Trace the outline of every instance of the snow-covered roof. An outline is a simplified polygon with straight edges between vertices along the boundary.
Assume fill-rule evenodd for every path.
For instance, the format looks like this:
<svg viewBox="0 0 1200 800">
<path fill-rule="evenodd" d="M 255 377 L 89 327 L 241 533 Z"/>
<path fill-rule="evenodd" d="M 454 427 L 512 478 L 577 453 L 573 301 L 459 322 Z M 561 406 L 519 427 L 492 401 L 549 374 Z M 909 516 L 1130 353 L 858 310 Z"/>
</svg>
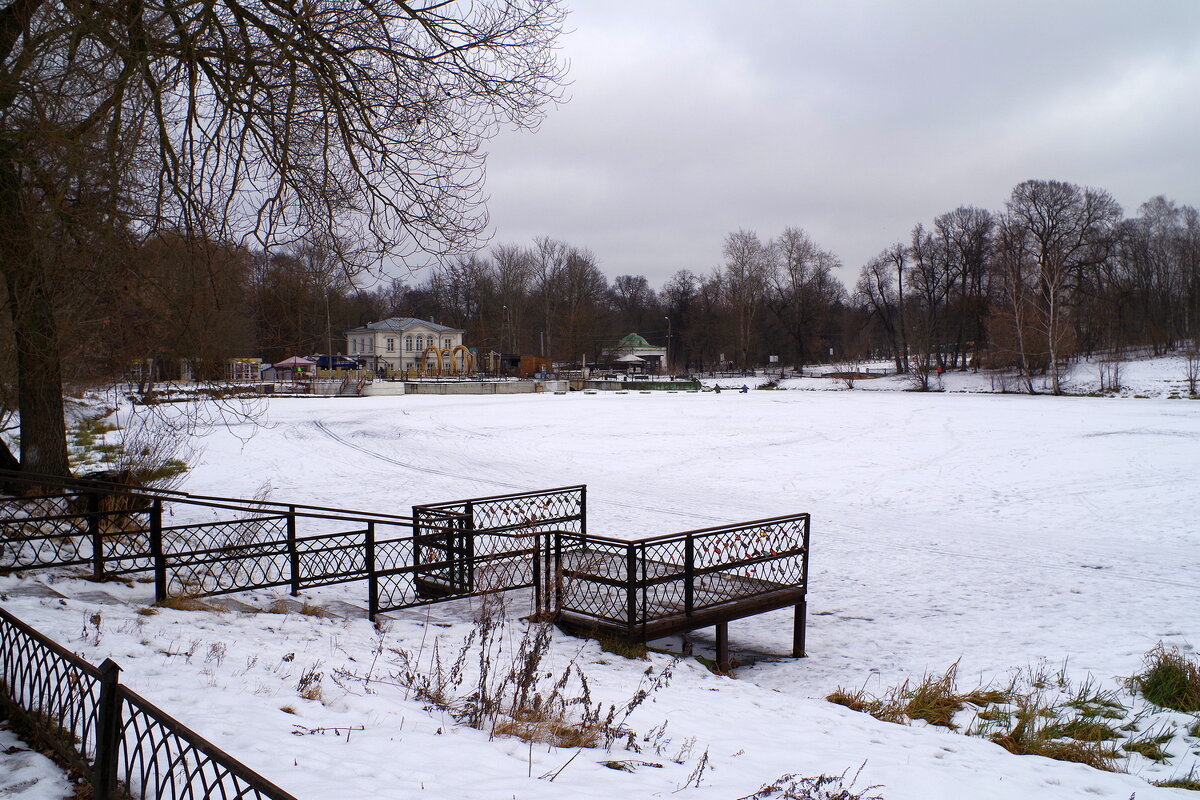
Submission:
<svg viewBox="0 0 1200 800">
<path fill-rule="evenodd" d="M 407 317 L 393 317 L 383 320 L 373 322 L 361 327 L 345 331 L 346 334 L 379 331 L 385 331 L 402 332 L 418 326 L 427 328 L 439 333 L 446 332 L 462 332 L 462 330 L 443 325 L 430 321 Z"/>
<path fill-rule="evenodd" d="M 621 339 L 618 346 L 619 349 L 636 349 L 643 348 L 662 349 L 651 344 L 643 337 L 636 333 L 630 333 Z"/>
</svg>

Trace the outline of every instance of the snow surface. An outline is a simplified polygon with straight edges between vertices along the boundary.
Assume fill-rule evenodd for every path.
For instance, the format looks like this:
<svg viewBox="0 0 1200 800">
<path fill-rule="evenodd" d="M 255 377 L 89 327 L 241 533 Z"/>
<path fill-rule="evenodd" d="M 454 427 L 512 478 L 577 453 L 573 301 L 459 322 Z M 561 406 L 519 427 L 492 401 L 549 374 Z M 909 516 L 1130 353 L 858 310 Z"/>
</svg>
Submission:
<svg viewBox="0 0 1200 800">
<path fill-rule="evenodd" d="M 633 753 L 584 750 L 552 781 L 538 777 L 563 767 L 575 753 L 486 735 L 428 710 L 395 685 L 332 680 L 337 671 L 380 677 L 396 670 L 389 647 L 428 651 L 436 637 L 452 652 L 471 627 L 467 602 L 393 613 L 382 634 L 364 620 L 163 610 L 139 615 L 152 598 L 148 586 L 103 586 L 120 604 L 82 599 L 97 586 L 50 574 L 0 579 L 6 608 L 95 662 L 113 656 L 130 685 L 302 799 L 445 796 L 469 798 L 647 797 L 742 798 L 782 774 L 855 773 L 887 798 L 1170 798 L 1193 794 L 1150 786 L 1146 780 L 1185 776 L 1200 759 L 1200 740 L 1179 738 L 1166 748 L 1175 757 L 1163 766 L 1137 757 L 1131 776 L 1007 752 L 993 743 L 932 727 L 884 723 L 821 699 L 838 686 L 878 691 L 960 660 L 960 685 L 1003 680 L 1012 670 L 1046 662 L 1115 690 L 1159 641 L 1192 652 L 1200 639 L 1200 402 L 1189 400 L 855 391 L 790 391 L 608 395 L 279 399 L 269 402 L 269 421 L 244 444 L 250 425 L 211 434 L 184 490 L 244 497 L 269 488 L 271 498 L 403 514 L 413 504 L 586 482 L 590 532 L 631 538 L 805 510 L 813 515 L 808 659 L 789 660 L 791 612 L 777 612 L 731 623 L 729 640 L 741 665 L 735 679 L 714 676 L 693 660 L 652 653 L 649 663 L 604 654 L 595 643 L 556 634 L 550 669 L 578 662 L 597 696 L 617 703 L 632 696 L 645 668 L 675 664 L 675 678 L 630 717 L 629 725 L 643 735 L 667 721 L 668 731 Z M 309 668 L 322 673 L 322 700 L 298 698 L 298 677 Z M 306 594 L 365 605 L 364 587 L 349 585 Z M 617 773 L 599 761 L 635 758 L 664 765 Z M 706 750 L 710 761 L 699 788 L 683 788 Z M 65 599 L 23 593 L 34 582 L 53 586 Z M 1177 378 L 1149 368 L 1143 382 L 1167 385 Z M 712 647 L 711 630 L 696 633 L 697 648 Z M 261 593 L 240 599 L 265 607 L 272 599 Z M 99 610 L 100 630 L 87 621 Z"/>
<path fill-rule="evenodd" d="M 29 745 L 17 738 L 4 723 L 0 723 L 0 798 L 19 797 L 29 800 L 62 800 L 73 795 L 73 788 L 59 767 L 47 757 L 30 749 Z"/>
</svg>

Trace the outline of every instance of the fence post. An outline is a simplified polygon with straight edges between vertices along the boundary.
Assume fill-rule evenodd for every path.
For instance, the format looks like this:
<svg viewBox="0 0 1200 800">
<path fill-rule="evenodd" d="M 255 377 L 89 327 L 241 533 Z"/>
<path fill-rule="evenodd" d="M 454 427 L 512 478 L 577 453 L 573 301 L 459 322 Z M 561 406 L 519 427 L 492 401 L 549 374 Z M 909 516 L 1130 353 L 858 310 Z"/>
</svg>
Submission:
<svg viewBox="0 0 1200 800">
<path fill-rule="evenodd" d="M 166 566 L 162 538 L 162 502 L 161 498 L 155 498 L 152 502 L 150 513 L 150 538 L 151 554 L 154 562 L 155 594 L 156 602 L 161 602 L 167 600 L 167 579 Z"/>
<path fill-rule="evenodd" d="M 365 564 L 367 572 L 368 588 L 368 617 L 370 621 L 374 622 L 379 609 L 378 590 L 378 578 L 376 569 L 375 548 L 375 525 L 373 521 L 368 521 L 365 535 Z"/>
<path fill-rule="evenodd" d="M 464 560 L 460 573 L 460 583 L 464 586 L 467 593 L 471 593 L 475 591 L 474 581 L 475 563 L 474 559 L 475 541 L 474 543 L 476 529 L 474 517 L 474 502 L 468 501 L 465 506 L 466 515 L 462 522 L 462 530 L 459 551 Z"/>
<path fill-rule="evenodd" d="M 685 539 L 684 591 L 685 601 L 685 613 L 689 616 L 693 613 L 694 599 L 694 539 L 692 534 L 688 534 Z"/>
<path fill-rule="evenodd" d="M 463 582 L 467 593 L 475 592 L 474 576 L 475 572 L 475 540 L 473 520 L 473 515 L 462 521 L 472 528 L 463 534 L 462 539 L 463 546 L 461 554 L 464 562 L 462 573 L 464 578 Z"/>
<path fill-rule="evenodd" d="M 626 559 L 627 581 L 627 622 L 629 635 L 632 639 L 636 616 L 637 565 L 635 545 L 631 542 L 627 547 Z"/>
<path fill-rule="evenodd" d="M 562 535 L 561 531 L 554 531 L 554 564 L 553 571 L 555 614 L 561 612 L 562 608 Z M 547 579 L 549 580 L 551 574 L 548 567 Z M 549 560 L 549 553 L 547 557 Z"/>
<path fill-rule="evenodd" d="M 89 492 L 86 497 L 87 528 L 93 551 L 93 579 L 99 581 L 104 577 L 104 564 L 103 541 L 99 517 L 100 497 L 99 492 Z"/>
<path fill-rule="evenodd" d="M 421 560 L 420 555 L 421 521 L 420 511 L 418 507 L 414 506 L 412 513 L 412 558 L 414 570 L 414 582 L 420 575 Z"/>
<path fill-rule="evenodd" d="M 100 680 L 96 725 L 96 752 L 91 782 L 94 800 L 110 800 L 116 797 L 116 776 L 121 730 L 119 688 L 120 667 L 111 659 L 107 659 L 99 666 Z"/>
<path fill-rule="evenodd" d="M 541 574 L 541 564 L 542 556 L 541 552 L 542 534 L 536 532 L 533 536 L 532 579 L 535 598 L 535 611 L 539 621 L 545 621 L 543 601 L 543 592 Z"/>
<path fill-rule="evenodd" d="M 297 548 L 296 515 L 295 506 L 288 506 L 288 510 L 286 522 L 286 530 L 287 546 L 290 564 L 290 592 L 292 596 L 298 596 L 300 588 L 300 574 L 299 554 Z"/>
<path fill-rule="evenodd" d="M 586 485 L 582 485 L 580 492 L 580 533 L 586 535 L 587 531 L 587 516 L 586 509 L 587 489 Z"/>
</svg>

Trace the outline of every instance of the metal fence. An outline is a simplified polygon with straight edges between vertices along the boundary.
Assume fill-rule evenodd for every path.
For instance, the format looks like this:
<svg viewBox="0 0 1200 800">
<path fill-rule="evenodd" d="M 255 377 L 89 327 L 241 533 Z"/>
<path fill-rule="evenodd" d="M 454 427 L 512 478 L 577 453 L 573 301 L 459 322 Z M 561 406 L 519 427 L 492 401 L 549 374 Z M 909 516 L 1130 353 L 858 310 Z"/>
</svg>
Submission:
<svg viewBox="0 0 1200 800">
<path fill-rule="evenodd" d="M 580 486 L 479 498 L 414 507 L 412 517 L 321 507 L 163 492 L 90 481 L 66 480 L 0 472 L 2 480 L 44 487 L 57 484 L 61 492 L 0 499 L 0 572 L 17 572 L 53 566 L 87 566 L 95 579 L 153 574 L 157 601 L 176 596 L 203 597 L 257 589 L 286 588 L 294 595 L 304 589 L 342 583 L 365 583 L 368 615 L 427 603 L 534 586 L 540 602 L 546 562 L 541 534 L 553 530 L 586 531 L 586 487 Z"/>
<path fill-rule="evenodd" d="M 678 631 L 694 629 L 709 620 L 727 620 L 791 605 L 797 606 L 802 619 L 807 586 L 810 521 L 809 514 L 798 514 L 630 541 L 571 533 L 554 533 L 552 549 L 552 571 L 555 577 L 554 606 L 562 617 L 576 625 L 591 625 L 644 641 Z"/>
<path fill-rule="evenodd" d="M 491 592 L 533 587 L 537 612 L 642 640 L 792 604 L 796 606 L 800 638 L 808 575 L 809 515 L 798 514 L 630 541 L 587 534 L 587 487 L 574 486 L 414 506 L 409 517 L 318 507 L 166 493 L 68 481 L 59 494 L 0 500 L 0 570 L 17 571 L 47 566 L 89 566 L 95 578 L 153 573 L 157 601 L 173 596 L 203 597 L 255 589 L 287 588 L 293 595 L 308 587 L 365 582 L 368 615 Z"/>
<path fill-rule="evenodd" d="M 119 682 L 120 668 L 110 659 L 95 667 L 0 608 L 0 708 L 19 725 L 32 744 L 49 751 L 74 774 L 91 785 L 94 799 L 133 798 L 188 800 L 207 798 L 265 798 L 269 800 L 292 800 L 296 799 Z"/>
<path fill-rule="evenodd" d="M 548 584 L 550 534 L 558 531 L 586 533 L 586 486 L 579 485 L 552 489 L 413 506 L 414 534 L 414 559 L 419 593 L 424 597 L 460 596 L 507 589 L 534 588 L 536 608 L 544 611 L 547 595 L 542 588 Z"/>
</svg>

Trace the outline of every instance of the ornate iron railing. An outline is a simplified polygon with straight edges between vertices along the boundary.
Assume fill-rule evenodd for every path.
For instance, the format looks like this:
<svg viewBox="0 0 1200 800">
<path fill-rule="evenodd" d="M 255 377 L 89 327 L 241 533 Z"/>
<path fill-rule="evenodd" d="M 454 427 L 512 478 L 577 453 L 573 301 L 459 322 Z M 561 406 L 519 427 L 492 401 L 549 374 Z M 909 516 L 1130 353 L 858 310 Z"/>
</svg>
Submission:
<svg viewBox="0 0 1200 800">
<path fill-rule="evenodd" d="M 532 587 L 538 612 L 605 627 L 640 640 L 669 629 L 795 604 L 802 616 L 808 576 L 809 516 L 801 514 L 629 541 L 588 535 L 584 485 L 415 506 L 411 517 L 137 490 L 126 487 L 66 482 L 64 496 L 0 500 L 0 570 L 21 570 L 50 565 L 90 565 L 95 577 L 153 573 L 158 601 L 177 595 L 204 596 L 284 586 L 294 594 L 305 588 L 365 581 L 368 615 L 444 600 Z M 164 525 L 163 520 L 203 517 L 209 518 Z"/>
<path fill-rule="evenodd" d="M 554 608 L 577 624 L 591 621 L 601 627 L 620 630 L 624 635 L 645 640 L 653 630 L 685 629 L 701 616 L 732 618 L 739 605 L 753 613 L 803 603 L 807 588 L 810 517 L 805 513 L 631 541 L 561 532 L 553 534 Z"/>
<path fill-rule="evenodd" d="M 18 721 L 31 736 L 33 744 L 51 751 L 61 763 L 87 777 L 96 758 L 97 742 L 96 723 L 103 679 L 100 670 L 39 633 L 0 607 L 0 704 L 8 717 Z"/>
<path fill-rule="evenodd" d="M 290 800 L 296 799 L 119 682 L 120 668 L 109 659 L 97 668 L 0 608 L 0 705 L 37 745 L 50 751 L 63 765 L 92 786 L 94 800 L 113 800 L 117 798 L 199 800 L 208 798 Z"/>
</svg>

